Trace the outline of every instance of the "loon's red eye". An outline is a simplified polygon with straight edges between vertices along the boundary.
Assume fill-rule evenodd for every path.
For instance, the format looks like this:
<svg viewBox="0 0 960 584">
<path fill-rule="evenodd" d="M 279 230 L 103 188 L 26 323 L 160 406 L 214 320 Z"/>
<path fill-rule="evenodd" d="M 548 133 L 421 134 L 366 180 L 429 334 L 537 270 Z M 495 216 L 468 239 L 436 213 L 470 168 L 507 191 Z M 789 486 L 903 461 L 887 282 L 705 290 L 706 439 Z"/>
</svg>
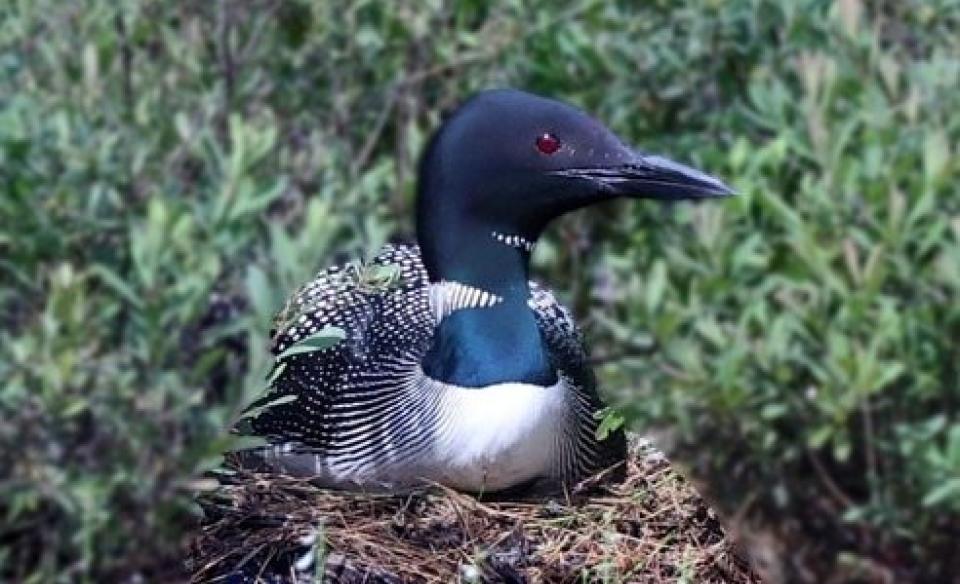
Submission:
<svg viewBox="0 0 960 584">
<path fill-rule="evenodd" d="M 536 146 L 539 151 L 544 154 L 551 155 L 558 151 L 562 145 L 561 141 L 556 136 L 548 132 L 546 132 L 537 137 L 536 142 Z"/>
</svg>

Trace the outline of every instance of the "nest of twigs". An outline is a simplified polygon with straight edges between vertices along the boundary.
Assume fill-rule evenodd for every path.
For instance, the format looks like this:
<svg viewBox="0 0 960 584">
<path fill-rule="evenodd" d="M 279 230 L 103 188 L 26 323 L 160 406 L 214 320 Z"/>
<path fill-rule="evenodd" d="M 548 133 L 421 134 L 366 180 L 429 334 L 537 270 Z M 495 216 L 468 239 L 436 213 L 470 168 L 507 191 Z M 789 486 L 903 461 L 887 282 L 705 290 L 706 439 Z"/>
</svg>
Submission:
<svg viewBox="0 0 960 584">
<path fill-rule="evenodd" d="M 207 518 L 192 546 L 188 564 L 193 581 L 298 582 L 596 582 L 699 582 L 749 583 L 760 582 L 729 540 L 715 514 L 660 453 L 641 441 L 632 447 L 625 484 L 593 488 L 591 494 L 577 494 L 558 500 L 488 501 L 440 487 L 402 496 L 338 491 L 315 487 L 309 480 L 280 475 L 237 471 L 220 479 L 221 485 L 199 499 Z"/>
</svg>

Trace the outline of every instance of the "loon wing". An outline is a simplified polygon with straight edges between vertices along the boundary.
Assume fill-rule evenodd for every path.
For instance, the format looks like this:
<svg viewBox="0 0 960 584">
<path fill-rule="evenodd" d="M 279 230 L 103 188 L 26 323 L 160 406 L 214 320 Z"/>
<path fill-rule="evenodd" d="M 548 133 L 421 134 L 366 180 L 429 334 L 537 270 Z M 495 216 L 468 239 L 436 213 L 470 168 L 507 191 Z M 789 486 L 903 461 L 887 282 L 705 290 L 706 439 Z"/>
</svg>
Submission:
<svg viewBox="0 0 960 584">
<path fill-rule="evenodd" d="M 601 440 L 596 436 L 601 419 L 597 414 L 605 407 L 598 393 L 596 378 L 589 361 L 582 334 L 569 310 L 557 301 L 549 289 L 531 280 L 530 284 L 531 296 L 529 303 L 534 312 L 541 334 L 546 344 L 553 365 L 567 381 L 574 398 L 574 414 L 577 418 L 576 429 L 577 447 L 573 450 L 580 455 L 575 463 L 580 477 L 586 477 L 611 468 L 610 478 L 621 481 L 626 475 L 626 469 L 623 463 L 627 450 L 626 436 L 622 428 L 617 428 Z"/>
<path fill-rule="evenodd" d="M 251 411 L 271 402 L 284 402 L 267 407 L 250 421 L 254 432 L 276 444 L 274 455 L 281 468 L 297 474 L 324 474 L 324 469 L 312 464 L 304 466 L 303 461 L 321 461 L 320 456 L 297 457 L 301 453 L 337 456 L 345 469 L 337 474 L 351 475 L 350 460 L 361 462 L 383 455 L 385 446 L 408 452 L 422 436 L 414 426 L 429 420 L 417 419 L 418 411 L 429 417 L 423 404 L 413 403 L 396 383 L 410 373 L 409 365 L 427 350 L 435 326 L 427 295 L 427 276 L 416 246 L 387 245 L 370 263 L 331 267 L 299 290 L 278 316 L 272 350 L 283 370 L 274 375 L 268 394 L 250 406 Z M 329 326 L 343 330 L 345 338 L 330 348 L 283 357 L 288 348 Z"/>
</svg>

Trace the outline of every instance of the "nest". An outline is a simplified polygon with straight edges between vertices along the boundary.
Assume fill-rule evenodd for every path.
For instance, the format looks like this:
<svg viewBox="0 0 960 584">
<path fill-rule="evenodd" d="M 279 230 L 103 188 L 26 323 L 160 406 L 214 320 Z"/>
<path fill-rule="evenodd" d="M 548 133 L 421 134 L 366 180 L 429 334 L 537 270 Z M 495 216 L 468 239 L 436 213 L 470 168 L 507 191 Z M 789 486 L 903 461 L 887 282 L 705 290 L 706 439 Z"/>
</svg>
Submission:
<svg viewBox="0 0 960 584">
<path fill-rule="evenodd" d="M 228 581 L 271 582 L 395 583 L 476 582 L 704 582 L 749 583 L 760 582 L 726 536 L 717 516 L 660 453 L 641 441 L 630 448 L 627 482 L 614 486 L 596 486 L 560 500 L 491 501 L 439 487 L 401 496 L 338 491 L 320 488 L 303 478 L 237 471 L 220 479 L 220 486 L 199 498 L 207 518 L 192 545 L 188 565 L 194 582 Z"/>
</svg>

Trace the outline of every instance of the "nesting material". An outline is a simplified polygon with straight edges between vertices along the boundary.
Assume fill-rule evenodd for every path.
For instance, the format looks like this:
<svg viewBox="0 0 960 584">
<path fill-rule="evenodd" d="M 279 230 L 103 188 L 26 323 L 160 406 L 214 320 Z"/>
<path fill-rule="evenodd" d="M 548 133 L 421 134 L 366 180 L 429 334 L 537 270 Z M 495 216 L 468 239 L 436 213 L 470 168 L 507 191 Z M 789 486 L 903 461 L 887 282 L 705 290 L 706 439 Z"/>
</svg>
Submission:
<svg viewBox="0 0 960 584">
<path fill-rule="evenodd" d="M 477 497 L 438 487 L 403 496 L 337 491 L 315 487 L 308 480 L 280 475 L 238 471 L 222 478 L 220 487 L 200 497 L 206 520 L 191 548 L 190 568 L 194 582 L 238 580 L 272 582 L 407 582 L 430 583 L 469 582 L 698 582 L 749 583 L 760 582 L 726 536 L 718 519 L 687 481 L 673 471 L 665 457 L 641 440 L 631 446 L 626 483 L 615 486 L 584 485 L 563 499 L 506 501 Z"/>
</svg>

